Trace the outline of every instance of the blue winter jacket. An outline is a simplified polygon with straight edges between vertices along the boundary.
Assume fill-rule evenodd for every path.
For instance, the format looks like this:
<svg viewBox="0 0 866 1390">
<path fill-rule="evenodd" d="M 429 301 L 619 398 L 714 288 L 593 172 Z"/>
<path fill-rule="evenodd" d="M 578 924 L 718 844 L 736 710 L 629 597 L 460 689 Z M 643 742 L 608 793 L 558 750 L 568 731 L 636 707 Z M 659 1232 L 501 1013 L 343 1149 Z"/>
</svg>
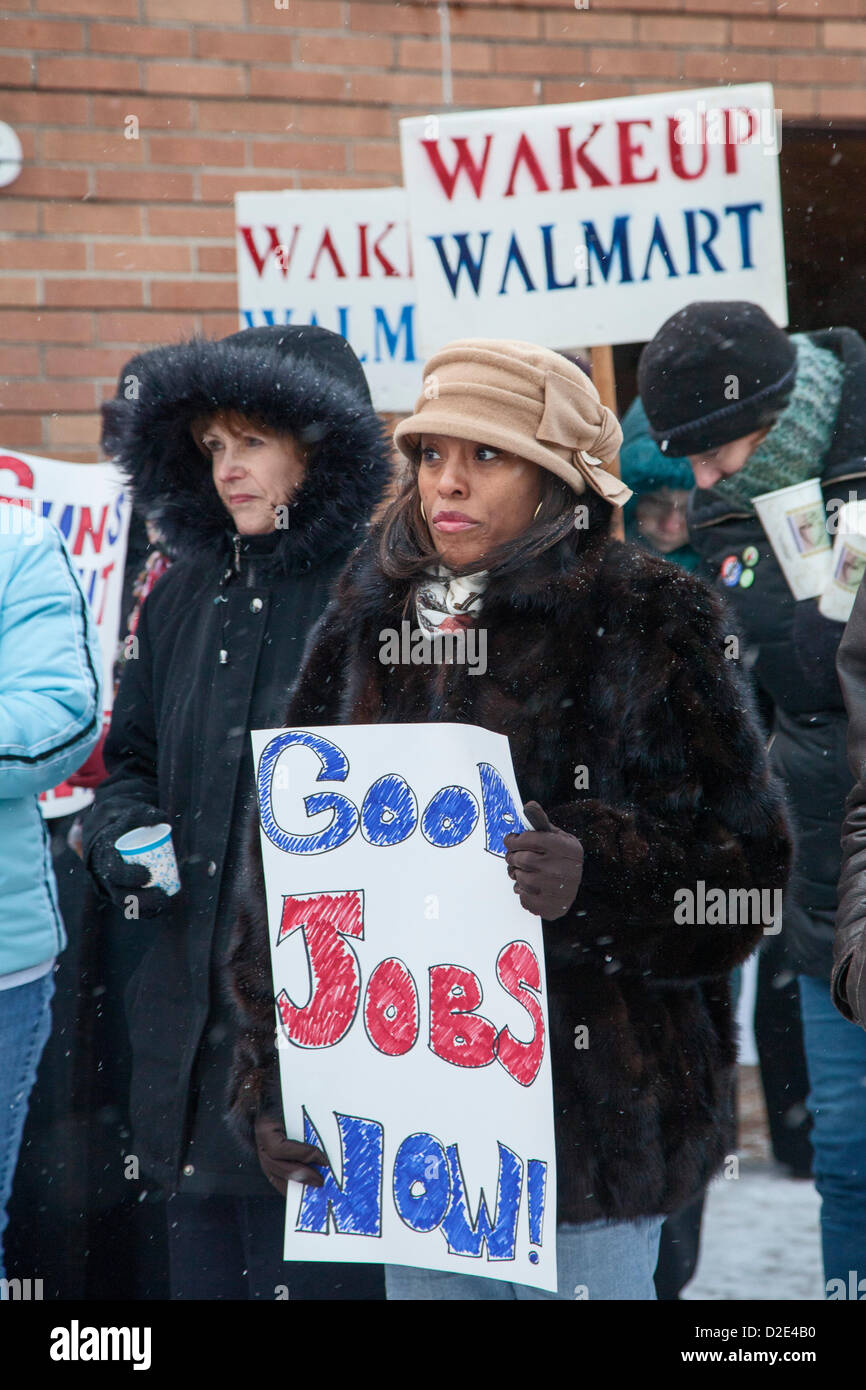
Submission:
<svg viewBox="0 0 866 1390">
<path fill-rule="evenodd" d="M 48 835 L 37 799 L 37 794 L 58 784 L 82 765 L 99 738 L 102 722 L 101 661 L 95 627 L 59 531 L 50 521 L 0 502 L 0 976 L 27 969 L 52 957 L 67 944 L 59 910 Z"/>
</svg>

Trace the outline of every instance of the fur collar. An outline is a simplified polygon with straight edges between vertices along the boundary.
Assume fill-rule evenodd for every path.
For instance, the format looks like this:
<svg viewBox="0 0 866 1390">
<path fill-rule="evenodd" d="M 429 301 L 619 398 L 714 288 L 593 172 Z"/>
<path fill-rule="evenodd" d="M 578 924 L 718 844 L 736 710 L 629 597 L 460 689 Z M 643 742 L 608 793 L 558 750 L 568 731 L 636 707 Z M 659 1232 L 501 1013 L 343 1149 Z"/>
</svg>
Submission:
<svg viewBox="0 0 866 1390">
<path fill-rule="evenodd" d="M 312 569 L 329 558 L 348 554 L 367 535 L 370 513 L 382 497 L 391 472 L 390 451 L 381 421 L 370 405 L 309 358 L 285 358 L 272 349 L 250 350 L 229 342 L 198 339 L 188 343 L 159 348 L 137 356 L 125 367 L 117 397 L 103 405 L 103 448 L 113 456 L 131 484 L 137 506 L 155 521 L 173 558 L 228 559 L 232 548 L 233 522 L 213 486 L 209 466 L 192 439 L 192 421 L 224 408 L 249 415 L 271 428 L 289 432 L 315 450 L 307 474 L 290 507 L 288 523 L 267 562 L 277 572 L 294 573 Z"/>
</svg>

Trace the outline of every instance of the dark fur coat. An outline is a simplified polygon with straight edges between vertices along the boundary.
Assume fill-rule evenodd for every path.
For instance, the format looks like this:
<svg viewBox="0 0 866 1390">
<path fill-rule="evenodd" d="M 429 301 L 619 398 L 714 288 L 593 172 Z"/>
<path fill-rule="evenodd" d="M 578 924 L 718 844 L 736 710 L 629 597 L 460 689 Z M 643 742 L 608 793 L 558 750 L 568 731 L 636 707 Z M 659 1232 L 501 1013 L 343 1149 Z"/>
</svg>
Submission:
<svg viewBox="0 0 866 1390">
<path fill-rule="evenodd" d="M 607 504 L 593 504 L 591 528 L 566 539 L 516 574 L 491 576 L 480 621 L 487 630 L 487 672 L 476 676 L 466 665 L 386 666 L 379 661 L 380 630 L 401 625 L 408 586 L 385 578 L 376 559 L 375 536 L 351 561 L 309 644 L 304 668 L 285 717 L 288 725 L 444 721 L 474 723 L 508 736 L 521 795 L 539 801 L 555 824 L 580 837 L 585 850 L 584 877 L 576 899 L 564 918 L 543 924 L 557 1147 L 560 1222 L 631 1218 L 674 1211 L 710 1180 L 733 1145 L 732 1098 L 736 1046 L 727 975 L 761 940 L 762 925 L 676 925 L 674 894 L 678 888 L 782 889 L 787 881 L 791 849 L 784 803 L 768 767 L 746 682 L 724 651 L 727 631 L 717 599 L 693 576 L 632 546 L 607 539 Z M 230 1119 L 238 1135 L 249 1139 L 254 1114 L 279 1102 L 275 1084 L 274 1011 L 258 833 L 252 835 L 245 898 L 238 922 L 231 969 L 242 1032 L 231 1082 Z M 588 768 L 588 788 L 574 790 L 578 766 Z M 575 1046 L 576 1029 L 588 1028 L 588 1047 Z"/>
</svg>

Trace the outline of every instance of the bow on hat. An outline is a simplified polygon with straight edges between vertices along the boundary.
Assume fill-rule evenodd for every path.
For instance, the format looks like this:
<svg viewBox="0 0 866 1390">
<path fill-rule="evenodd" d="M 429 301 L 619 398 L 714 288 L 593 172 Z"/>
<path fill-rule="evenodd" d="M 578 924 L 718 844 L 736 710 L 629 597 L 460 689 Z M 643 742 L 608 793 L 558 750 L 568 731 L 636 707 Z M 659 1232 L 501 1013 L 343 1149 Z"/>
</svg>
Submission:
<svg viewBox="0 0 866 1390">
<path fill-rule="evenodd" d="M 601 403 L 594 392 L 554 371 L 545 374 L 544 412 L 535 434 L 540 443 L 553 444 L 571 451 L 571 461 L 588 485 L 610 502 L 621 507 L 632 495 L 632 490 L 620 479 L 605 469 L 601 461 L 615 457 L 621 440 L 620 427 L 613 412 Z"/>
</svg>

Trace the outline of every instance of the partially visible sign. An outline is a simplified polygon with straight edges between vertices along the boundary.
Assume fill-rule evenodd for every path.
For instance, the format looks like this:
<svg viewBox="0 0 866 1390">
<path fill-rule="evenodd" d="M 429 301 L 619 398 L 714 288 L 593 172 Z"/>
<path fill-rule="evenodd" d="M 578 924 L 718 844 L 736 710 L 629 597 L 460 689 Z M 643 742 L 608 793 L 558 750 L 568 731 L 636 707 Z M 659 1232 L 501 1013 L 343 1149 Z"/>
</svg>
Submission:
<svg viewBox="0 0 866 1390">
<path fill-rule="evenodd" d="M 649 340 L 668 316 L 694 300 L 746 299 L 760 304 L 781 327 L 788 321 L 778 161 L 782 125 L 770 84 L 751 84 L 580 103 L 414 117 L 400 121 L 404 182 L 408 194 L 423 356 L 458 337 L 517 338 L 556 348 L 568 343 L 589 346 Z"/>
<path fill-rule="evenodd" d="M 506 869 L 503 836 L 524 828 L 507 738 L 475 726 L 443 724 L 287 728 L 253 733 L 285 1120 L 288 1137 L 321 1146 L 329 1160 L 322 1188 L 289 1183 L 285 1251 L 286 1259 L 389 1263 L 478 1275 L 555 1290 L 556 1173 L 549 1034 L 541 920 L 521 907 Z"/>
<path fill-rule="evenodd" d="M 347 339 L 364 365 L 376 409 L 397 412 L 412 408 L 421 388 L 421 365 L 417 355 L 417 327 L 405 193 L 399 188 L 354 190 L 248 193 L 236 194 L 238 278 L 241 327 L 312 323 L 339 333 Z"/>
<path fill-rule="evenodd" d="M 22 168 L 23 154 L 21 142 L 15 130 L 5 122 L 0 122 L 0 187 L 8 186 L 18 178 Z"/>
<path fill-rule="evenodd" d="M 22 507 L 22 534 L 38 534 L 42 518 L 48 518 L 60 530 L 92 614 L 100 640 L 103 686 L 103 721 L 106 726 L 110 718 L 113 692 L 113 668 L 117 653 L 120 612 L 131 503 L 120 474 L 113 464 L 78 464 L 0 449 L 0 501 Z M 92 800 L 92 791 L 63 784 L 39 797 L 46 818 L 78 812 Z"/>
</svg>

